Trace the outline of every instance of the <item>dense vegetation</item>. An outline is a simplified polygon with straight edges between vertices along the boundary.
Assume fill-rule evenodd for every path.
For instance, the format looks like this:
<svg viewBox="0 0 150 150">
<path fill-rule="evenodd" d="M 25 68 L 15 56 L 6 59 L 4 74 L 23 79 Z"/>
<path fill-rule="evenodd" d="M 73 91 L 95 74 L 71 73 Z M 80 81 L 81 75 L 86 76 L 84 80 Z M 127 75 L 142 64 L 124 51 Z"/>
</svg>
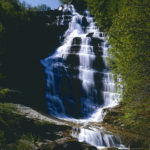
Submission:
<svg viewBox="0 0 150 150">
<path fill-rule="evenodd" d="M 67 3 L 71 2 L 71 0 L 58 0 L 62 3 Z"/>
</svg>

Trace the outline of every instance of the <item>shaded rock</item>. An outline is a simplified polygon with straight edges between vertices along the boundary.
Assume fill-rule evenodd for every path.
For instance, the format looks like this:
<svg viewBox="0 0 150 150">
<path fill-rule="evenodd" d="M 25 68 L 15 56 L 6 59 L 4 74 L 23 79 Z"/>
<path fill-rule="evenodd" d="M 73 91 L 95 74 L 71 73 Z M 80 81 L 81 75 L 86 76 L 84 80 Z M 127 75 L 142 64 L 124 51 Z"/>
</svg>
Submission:
<svg viewBox="0 0 150 150">
<path fill-rule="evenodd" d="M 47 139 L 46 143 L 43 144 L 39 150 L 96 150 L 96 148 L 85 143 L 81 143 L 70 137 L 64 137 L 66 138 L 62 138 L 54 141 L 48 141 Z"/>
<path fill-rule="evenodd" d="M 88 24 L 86 17 L 83 17 L 82 20 L 82 26 L 86 27 Z"/>
<path fill-rule="evenodd" d="M 114 147 L 110 148 L 112 147 L 108 148 L 103 148 L 99 150 L 119 150 L 116 148 L 112 148 Z"/>
<path fill-rule="evenodd" d="M 88 37 L 92 37 L 94 33 L 92 33 L 94 32 L 90 33 L 87 35 L 85 36 Z"/>
<path fill-rule="evenodd" d="M 83 40 L 79 37 L 76 37 L 73 39 L 72 46 L 75 45 L 80 45 L 82 41 Z"/>
</svg>

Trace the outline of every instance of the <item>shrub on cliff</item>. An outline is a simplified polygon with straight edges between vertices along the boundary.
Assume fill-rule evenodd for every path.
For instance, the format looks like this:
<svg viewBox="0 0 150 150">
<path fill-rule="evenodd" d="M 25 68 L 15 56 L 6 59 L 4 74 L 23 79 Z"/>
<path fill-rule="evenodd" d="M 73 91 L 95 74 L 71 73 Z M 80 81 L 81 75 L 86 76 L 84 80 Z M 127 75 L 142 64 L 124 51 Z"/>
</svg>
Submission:
<svg viewBox="0 0 150 150">
<path fill-rule="evenodd" d="M 73 0 L 60 0 L 60 2 L 64 4 L 67 3 L 71 2 Z"/>
</svg>

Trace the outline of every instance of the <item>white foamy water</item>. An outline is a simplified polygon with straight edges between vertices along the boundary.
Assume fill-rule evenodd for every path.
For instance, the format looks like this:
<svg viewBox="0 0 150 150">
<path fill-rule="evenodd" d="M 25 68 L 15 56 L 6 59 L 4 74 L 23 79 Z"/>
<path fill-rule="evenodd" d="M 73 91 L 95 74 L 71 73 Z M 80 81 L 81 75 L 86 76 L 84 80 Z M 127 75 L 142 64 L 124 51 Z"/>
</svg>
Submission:
<svg viewBox="0 0 150 150">
<path fill-rule="evenodd" d="M 109 132 L 105 131 L 101 126 L 101 128 L 87 127 L 89 128 L 82 127 L 80 128 L 74 128 L 72 132 L 72 136 L 78 138 L 79 141 L 82 142 L 86 142 L 92 145 L 97 147 L 99 149 L 108 147 L 112 147 L 120 149 L 125 149 L 123 150 L 127 149 L 122 143 L 120 138 L 117 136 L 115 136 Z"/>
<path fill-rule="evenodd" d="M 74 122 L 74 123 L 79 124 L 80 128 L 74 128 L 72 132 L 72 136 L 83 142 L 83 141 L 95 146 L 98 148 L 105 147 L 116 147 L 121 149 L 125 149 L 119 137 L 115 136 L 109 132 L 107 132 L 102 128 L 98 128 L 91 125 L 91 122 L 101 122 L 106 114 L 107 113 L 103 110 L 107 108 L 112 108 L 118 105 L 119 101 L 120 94 L 116 92 L 115 84 L 113 80 L 113 74 L 111 74 L 109 70 L 106 62 L 108 45 L 103 32 L 100 32 L 96 25 L 95 25 L 93 17 L 91 17 L 89 12 L 85 10 L 84 15 L 80 15 L 75 9 L 73 5 L 64 5 L 58 9 L 63 12 L 63 18 L 65 18 L 65 14 L 69 12 L 72 18 L 69 24 L 68 30 L 64 34 L 64 40 L 61 46 L 57 48 L 55 53 L 42 61 L 42 62 L 46 69 L 45 70 L 47 77 L 47 90 L 46 94 L 49 113 L 59 118 Z M 65 20 L 61 20 L 61 26 Z M 74 119 L 79 118 L 81 119 Z"/>
</svg>

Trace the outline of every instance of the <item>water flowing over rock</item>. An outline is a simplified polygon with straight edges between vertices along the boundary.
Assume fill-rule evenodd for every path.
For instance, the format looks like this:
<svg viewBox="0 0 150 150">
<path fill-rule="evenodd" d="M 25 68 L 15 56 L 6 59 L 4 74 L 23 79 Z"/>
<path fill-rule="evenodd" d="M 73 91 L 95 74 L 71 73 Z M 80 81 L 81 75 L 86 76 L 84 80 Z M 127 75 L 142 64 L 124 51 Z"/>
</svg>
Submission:
<svg viewBox="0 0 150 150">
<path fill-rule="evenodd" d="M 106 40 L 103 32 L 100 32 L 95 23 L 93 18 L 88 11 L 84 11 L 82 15 L 75 10 L 74 6 L 69 4 L 59 7 L 59 11 L 63 11 L 62 19 L 69 15 L 71 18 L 68 29 L 61 38 L 64 39 L 60 47 L 57 48 L 54 54 L 53 54 L 41 61 L 45 67 L 45 71 L 47 78 L 47 89 L 46 94 L 48 110 L 50 114 L 56 117 L 63 118 L 67 118 L 75 122 L 82 123 L 82 127 L 73 129 L 72 136 L 78 138 L 79 141 L 84 141 L 93 145 L 97 147 L 124 147 L 121 143 L 120 138 L 115 136 L 110 133 L 107 133 L 102 129 L 90 127 L 89 122 L 95 122 L 102 121 L 105 114 L 104 108 L 115 107 L 118 103 L 119 95 L 116 91 L 115 85 L 113 79 L 113 75 L 109 71 L 109 67 L 108 67 L 105 59 L 107 58 L 107 50 L 109 46 Z M 65 20 L 61 20 L 61 24 L 65 24 Z"/>
<path fill-rule="evenodd" d="M 94 146 L 98 148 L 99 149 L 105 148 L 106 147 L 111 148 L 115 147 L 114 148 L 122 149 L 126 149 L 124 145 L 123 145 L 121 140 L 118 136 L 114 136 L 111 132 L 106 131 L 103 127 L 97 127 L 99 128 L 90 125 L 90 123 L 88 123 L 88 126 L 84 126 L 80 128 L 74 128 L 72 132 L 72 136 L 76 138 L 81 142 L 85 142 Z"/>
<path fill-rule="evenodd" d="M 94 22 L 94 19 L 90 15 L 88 11 L 85 11 L 83 15 L 78 14 L 72 5 L 64 5 L 58 9 L 64 12 L 62 19 L 68 16 L 69 13 L 72 18 L 70 22 L 68 30 L 64 33 L 64 40 L 61 46 L 57 49 L 55 53 L 42 61 L 43 65 L 45 66 L 45 70 L 47 77 L 47 93 L 46 95 L 49 113 L 57 117 L 62 115 L 70 117 L 79 118 L 85 118 L 90 116 L 98 107 L 103 106 L 109 105 L 116 96 L 115 90 L 115 86 L 112 79 L 112 74 L 108 73 L 107 68 L 105 64 L 104 59 L 107 55 L 107 43 L 104 39 L 103 33 L 99 31 Z M 65 24 L 65 20 L 61 20 L 61 24 Z M 57 21 L 59 22 L 59 18 Z"/>
</svg>

